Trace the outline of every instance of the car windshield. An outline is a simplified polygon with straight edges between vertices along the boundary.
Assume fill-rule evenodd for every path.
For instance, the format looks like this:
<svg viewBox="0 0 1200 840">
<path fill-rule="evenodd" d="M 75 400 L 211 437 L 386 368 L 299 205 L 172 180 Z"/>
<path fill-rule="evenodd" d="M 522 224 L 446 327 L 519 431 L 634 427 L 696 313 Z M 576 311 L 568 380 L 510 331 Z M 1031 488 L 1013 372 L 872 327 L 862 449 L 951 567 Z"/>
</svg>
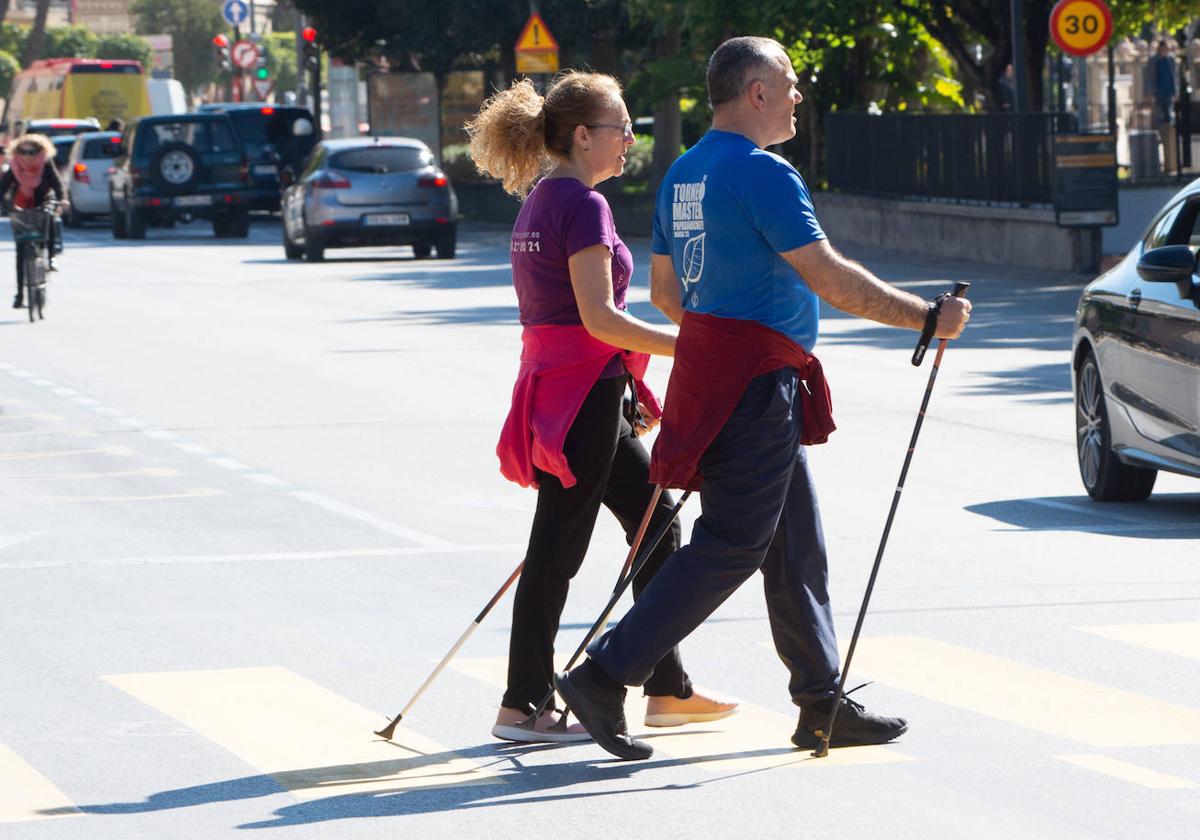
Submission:
<svg viewBox="0 0 1200 840">
<path fill-rule="evenodd" d="M 80 125 L 68 125 L 32 126 L 28 128 L 27 133 L 34 133 L 41 134 L 48 137 L 73 136 L 89 131 L 96 130 L 95 126 L 84 124 Z"/>
<path fill-rule="evenodd" d="M 74 138 L 67 138 L 63 140 L 56 140 L 52 141 L 55 147 L 55 163 L 60 169 L 67 164 L 71 149 L 75 143 Z"/>
<path fill-rule="evenodd" d="M 334 153 L 330 160 L 330 167 L 352 172 L 375 173 L 381 174 L 412 171 L 431 165 L 434 157 L 427 149 L 401 146 L 373 146 Z"/>
<path fill-rule="evenodd" d="M 261 108 L 257 109 L 231 110 L 229 115 L 246 148 L 247 156 L 252 160 L 269 158 L 274 151 L 288 160 L 302 160 L 316 143 L 311 128 L 311 119 L 307 111 L 302 109 Z"/>
<path fill-rule="evenodd" d="M 85 159 L 92 159 L 113 158 L 119 156 L 121 149 L 119 136 L 110 138 L 100 138 L 87 140 L 84 145 L 81 157 Z"/>
<path fill-rule="evenodd" d="M 202 121 L 173 122 L 139 126 L 137 143 L 139 156 L 148 157 L 153 156 L 165 143 L 176 142 L 187 144 L 201 154 L 237 151 L 237 145 L 228 123 L 222 120 L 206 120 Z"/>
</svg>

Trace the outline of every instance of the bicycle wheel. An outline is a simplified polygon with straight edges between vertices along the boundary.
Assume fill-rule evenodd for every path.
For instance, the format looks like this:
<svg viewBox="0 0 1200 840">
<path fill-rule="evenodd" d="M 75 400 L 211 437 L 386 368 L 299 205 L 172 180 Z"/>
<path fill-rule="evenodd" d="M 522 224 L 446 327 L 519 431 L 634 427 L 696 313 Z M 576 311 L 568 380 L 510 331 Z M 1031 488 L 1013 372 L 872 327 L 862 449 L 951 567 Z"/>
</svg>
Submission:
<svg viewBox="0 0 1200 840">
<path fill-rule="evenodd" d="M 40 311 L 40 297 L 42 293 L 44 280 L 38 258 L 37 249 L 32 247 L 27 247 L 25 251 L 25 265 L 24 274 L 28 312 L 30 322 L 34 322 L 37 318 Z"/>
</svg>

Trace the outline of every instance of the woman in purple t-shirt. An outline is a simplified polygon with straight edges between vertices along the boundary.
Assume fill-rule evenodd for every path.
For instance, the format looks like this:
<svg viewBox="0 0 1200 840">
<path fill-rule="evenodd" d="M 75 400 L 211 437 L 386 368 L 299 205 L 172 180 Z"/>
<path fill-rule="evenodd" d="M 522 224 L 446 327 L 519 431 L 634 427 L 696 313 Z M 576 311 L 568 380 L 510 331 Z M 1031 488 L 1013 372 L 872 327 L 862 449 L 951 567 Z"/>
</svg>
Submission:
<svg viewBox="0 0 1200 840">
<path fill-rule="evenodd" d="M 677 330 L 641 321 L 625 312 L 625 298 L 633 270 L 632 256 L 616 232 L 608 202 L 593 187 L 623 172 L 626 150 L 635 140 L 618 81 L 607 75 L 571 71 L 558 76 L 543 98 L 528 81 L 521 81 L 488 100 L 470 124 L 471 154 L 479 169 L 501 179 L 506 190 L 525 199 L 511 237 L 511 259 L 521 321 L 525 328 L 582 325 L 590 336 L 616 348 L 672 356 Z M 587 740 L 583 727 L 552 728 L 559 718 L 552 705 L 530 728 L 519 726 L 552 687 L 554 641 L 570 580 L 582 565 L 601 503 L 610 509 L 631 539 L 650 502 L 649 456 L 636 435 L 649 428 L 624 395 L 630 378 L 616 351 L 586 395 L 562 447 L 576 484 L 566 488 L 557 476 L 538 470 L 538 499 L 522 576 L 515 594 L 507 686 L 492 734 L 515 741 Z M 707 697 L 693 689 L 676 648 L 661 660 L 645 686 L 648 725 L 667 726 L 718 719 L 733 713 L 737 704 Z M 680 533 L 676 522 L 633 583 L 635 598 L 679 542 Z M 673 501 L 663 493 L 649 531 L 668 517 Z"/>
</svg>

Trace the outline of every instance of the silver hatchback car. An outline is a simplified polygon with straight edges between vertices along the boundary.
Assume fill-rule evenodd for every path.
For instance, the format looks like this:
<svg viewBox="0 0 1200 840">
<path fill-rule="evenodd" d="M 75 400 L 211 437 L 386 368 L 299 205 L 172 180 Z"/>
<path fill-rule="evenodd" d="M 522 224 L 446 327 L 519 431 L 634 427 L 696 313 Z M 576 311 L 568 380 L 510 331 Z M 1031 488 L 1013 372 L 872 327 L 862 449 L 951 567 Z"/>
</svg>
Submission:
<svg viewBox="0 0 1200 840">
<path fill-rule="evenodd" d="M 110 208 L 108 188 L 109 169 L 120 154 L 121 135 L 117 132 L 91 132 L 80 135 L 74 139 L 63 176 L 70 200 L 65 219 L 68 226 L 79 227 L 90 217 L 109 214 Z"/>
<path fill-rule="evenodd" d="M 374 245 L 411 245 L 417 258 L 427 258 L 435 248 L 439 259 L 451 259 L 456 253 L 457 196 L 428 147 L 419 140 L 395 137 L 328 140 L 316 145 L 294 183 L 285 188 L 282 201 L 283 245 L 287 259 L 323 260 L 325 249 Z"/>
</svg>

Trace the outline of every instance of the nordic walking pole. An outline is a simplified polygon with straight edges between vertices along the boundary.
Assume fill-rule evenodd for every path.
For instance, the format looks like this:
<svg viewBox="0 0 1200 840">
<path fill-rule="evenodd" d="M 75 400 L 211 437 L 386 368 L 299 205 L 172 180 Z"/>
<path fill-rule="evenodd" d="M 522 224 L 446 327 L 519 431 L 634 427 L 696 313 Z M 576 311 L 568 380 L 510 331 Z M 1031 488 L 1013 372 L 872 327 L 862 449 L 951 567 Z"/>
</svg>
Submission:
<svg viewBox="0 0 1200 840">
<path fill-rule="evenodd" d="M 925 415 L 943 355 L 949 340 L 941 338 L 920 408 L 896 489 L 857 619 L 828 720 L 824 729 L 814 732 L 822 739 L 811 755 L 824 758 L 828 753 L 831 736 L 856 647 L 879 570 L 881 562 Z M 920 365 L 932 335 L 923 332 L 914 351 L 912 362 L 915 367 Z M 955 284 L 952 296 L 962 298 L 965 294 L 971 283 L 960 282 Z"/>
<path fill-rule="evenodd" d="M 400 712 L 389 724 L 374 734 L 390 741 L 396 727 L 404 717 L 478 627 L 486 616 L 520 575 L 523 569 L 523 560 L 515 569 L 500 588 L 484 607 Z"/>
<path fill-rule="evenodd" d="M 664 488 L 656 484 L 654 494 L 632 543 L 626 566 L 630 571 L 619 579 L 606 606 L 575 651 L 565 667 L 568 671 L 573 666 L 604 625 L 627 587 L 640 572 L 678 515 L 681 508 L 691 494 L 690 490 L 684 492 L 671 510 L 669 516 L 646 544 L 645 548 L 635 562 L 631 560 L 637 554 L 659 498 Z M 519 725 L 532 728 L 553 697 L 556 689 L 551 688 L 538 704 L 531 715 Z M 560 724 L 565 728 L 566 714 L 564 709 L 564 714 L 556 726 Z"/>
</svg>

